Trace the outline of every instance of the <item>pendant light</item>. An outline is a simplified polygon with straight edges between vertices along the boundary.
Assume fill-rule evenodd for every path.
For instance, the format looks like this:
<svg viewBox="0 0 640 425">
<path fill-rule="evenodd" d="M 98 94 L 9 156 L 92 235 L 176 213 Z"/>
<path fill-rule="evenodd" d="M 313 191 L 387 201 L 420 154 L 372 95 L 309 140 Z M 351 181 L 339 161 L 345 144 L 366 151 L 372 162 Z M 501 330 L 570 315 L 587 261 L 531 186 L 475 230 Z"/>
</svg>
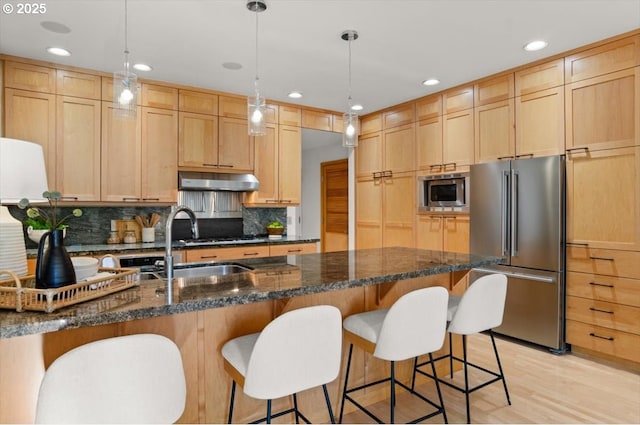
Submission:
<svg viewBox="0 0 640 425">
<path fill-rule="evenodd" d="M 254 96 L 248 96 L 248 134 L 251 136 L 261 136 L 266 134 L 265 116 L 266 110 L 266 99 L 260 95 L 258 83 L 259 82 L 258 71 L 258 14 L 266 10 L 268 5 L 263 1 L 247 0 L 246 8 L 255 13 L 255 63 L 256 71 L 254 83 Z"/>
<path fill-rule="evenodd" d="M 124 53 L 125 57 L 123 70 L 114 72 L 113 83 L 113 91 L 114 112 L 119 116 L 130 118 L 136 118 L 137 92 L 137 76 L 130 71 L 127 28 L 128 24 L 127 19 L 127 0 L 125 0 L 124 29 Z"/>
<path fill-rule="evenodd" d="M 349 56 L 348 79 L 348 103 L 347 110 L 343 115 L 343 138 L 342 143 L 343 147 L 353 148 L 358 146 L 358 134 L 359 130 L 358 115 L 353 111 L 352 107 L 351 84 L 351 42 L 356 40 L 358 37 L 357 31 L 353 30 L 346 30 L 341 34 L 341 38 L 349 43 Z"/>
</svg>

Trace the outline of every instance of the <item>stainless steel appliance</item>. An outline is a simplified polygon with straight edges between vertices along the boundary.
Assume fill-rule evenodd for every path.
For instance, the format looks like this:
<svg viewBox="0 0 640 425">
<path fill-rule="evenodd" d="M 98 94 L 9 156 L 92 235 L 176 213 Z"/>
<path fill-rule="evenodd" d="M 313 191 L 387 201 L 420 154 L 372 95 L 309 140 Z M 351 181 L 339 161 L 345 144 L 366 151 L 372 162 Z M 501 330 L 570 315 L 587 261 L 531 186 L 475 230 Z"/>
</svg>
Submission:
<svg viewBox="0 0 640 425">
<path fill-rule="evenodd" d="M 418 176 L 418 212 L 441 211 L 451 211 L 464 212 L 469 211 L 470 177 L 469 173 L 457 173 L 453 174 Z"/>
<path fill-rule="evenodd" d="M 471 196 L 470 216 L 471 220 L 470 248 L 472 253 L 505 256 L 502 265 L 484 269 L 472 269 L 471 281 L 484 274 L 498 271 L 508 275 L 507 297 L 503 323 L 496 332 L 538 344 L 559 352 L 565 351 L 564 325 L 565 275 L 565 164 L 563 155 L 471 165 L 470 176 L 474 186 Z"/>
</svg>

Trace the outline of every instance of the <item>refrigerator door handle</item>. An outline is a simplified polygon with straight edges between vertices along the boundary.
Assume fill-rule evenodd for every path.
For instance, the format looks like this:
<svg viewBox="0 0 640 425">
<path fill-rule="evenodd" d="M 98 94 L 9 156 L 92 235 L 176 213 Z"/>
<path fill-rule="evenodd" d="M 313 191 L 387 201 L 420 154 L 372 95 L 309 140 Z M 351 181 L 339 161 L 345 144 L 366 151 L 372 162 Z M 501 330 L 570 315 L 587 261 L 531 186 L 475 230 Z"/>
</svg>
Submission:
<svg viewBox="0 0 640 425">
<path fill-rule="evenodd" d="M 535 281 L 543 282 L 548 283 L 552 283 L 556 282 L 556 279 L 548 277 L 541 276 L 529 274 L 510 272 L 501 270 L 497 270 L 480 268 L 473 268 L 472 271 L 483 273 L 500 274 L 504 274 L 505 276 Z"/>
<path fill-rule="evenodd" d="M 518 213 L 519 195 L 518 191 L 519 181 L 519 174 L 517 170 L 512 170 L 511 201 L 512 202 L 511 209 L 511 256 L 518 256 Z"/>
<path fill-rule="evenodd" d="M 508 233 L 509 225 L 509 208 L 511 191 L 510 190 L 510 171 L 503 171 L 502 182 L 502 188 L 501 205 L 500 209 L 501 213 L 501 251 L 503 256 L 508 254 L 509 248 L 509 231 Z"/>
</svg>

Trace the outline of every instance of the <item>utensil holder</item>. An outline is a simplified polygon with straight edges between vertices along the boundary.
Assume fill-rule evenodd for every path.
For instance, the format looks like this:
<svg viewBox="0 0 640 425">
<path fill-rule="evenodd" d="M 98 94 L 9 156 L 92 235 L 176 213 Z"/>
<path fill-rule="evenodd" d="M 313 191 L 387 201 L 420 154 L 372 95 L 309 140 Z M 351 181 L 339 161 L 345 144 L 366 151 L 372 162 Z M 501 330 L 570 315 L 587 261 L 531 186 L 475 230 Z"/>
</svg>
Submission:
<svg viewBox="0 0 640 425">
<path fill-rule="evenodd" d="M 148 242 L 154 242 L 155 240 L 155 228 L 151 227 L 143 227 L 142 230 L 142 241 L 143 243 Z"/>
</svg>

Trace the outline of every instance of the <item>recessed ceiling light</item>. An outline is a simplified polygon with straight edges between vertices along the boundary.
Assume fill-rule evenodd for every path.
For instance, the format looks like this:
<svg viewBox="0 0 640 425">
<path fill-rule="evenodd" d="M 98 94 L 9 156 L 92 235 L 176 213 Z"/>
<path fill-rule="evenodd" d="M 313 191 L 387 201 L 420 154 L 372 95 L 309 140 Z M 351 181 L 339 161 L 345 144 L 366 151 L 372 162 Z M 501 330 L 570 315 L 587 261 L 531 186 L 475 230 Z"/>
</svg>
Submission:
<svg viewBox="0 0 640 425">
<path fill-rule="evenodd" d="M 66 34 L 71 32 L 71 29 L 65 25 L 58 22 L 52 21 L 42 21 L 40 24 L 43 28 L 47 30 L 55 33 Z"/>
<path fill-rule="evenodd" d="M 238 63 L 232 62 L 226 62 L 222 64 L 223 68 L 231 70 L 238 70 L 242 68 L 242 65 Z"/>
<path fill-rule="evenodd" d="M 146 64 L 141 63 L 137 63 L 133 65 L 133 68 L 139 71 L 142 71 L 147 72 L 152 70 L 153 68 L 150 66 Z"/>
<path fill-rule="evenodd" d="M 439 84 L 440 82 L 439 80 L 434 78 L 430 78 L 430 79 L 425 80 L 421 83 L 426 86 L 431 86 Z"/>
<path fill-rule="evenodd" d="M 360 104 L 355 104 L 351 106 L 351 110 L 355 111 L 359 111 L 363 110 L 363 106 Z"/>
<path fill-rule="evenodd" d="M 63 48 L 57 47 L 48 47 L 47 50 L 50 53 L 59 56 L 70 56 L 71 54 L 72 53 Z"/>
<path fill-rule="evenodd" d="M 298 99 L 303 97 L 303 94 L 300 92 L 297 91 L 293 91 L 287 94 L 289 98 Z"/>
<path fill-rule="evenodd" d="M 546 41 L 540 40 L 536 40 L 528 43 L 522 48 L 527 51 L 535 51 L 540 50 L 546 47 L 547 47 L 548 43 Z"/>
</svg>

